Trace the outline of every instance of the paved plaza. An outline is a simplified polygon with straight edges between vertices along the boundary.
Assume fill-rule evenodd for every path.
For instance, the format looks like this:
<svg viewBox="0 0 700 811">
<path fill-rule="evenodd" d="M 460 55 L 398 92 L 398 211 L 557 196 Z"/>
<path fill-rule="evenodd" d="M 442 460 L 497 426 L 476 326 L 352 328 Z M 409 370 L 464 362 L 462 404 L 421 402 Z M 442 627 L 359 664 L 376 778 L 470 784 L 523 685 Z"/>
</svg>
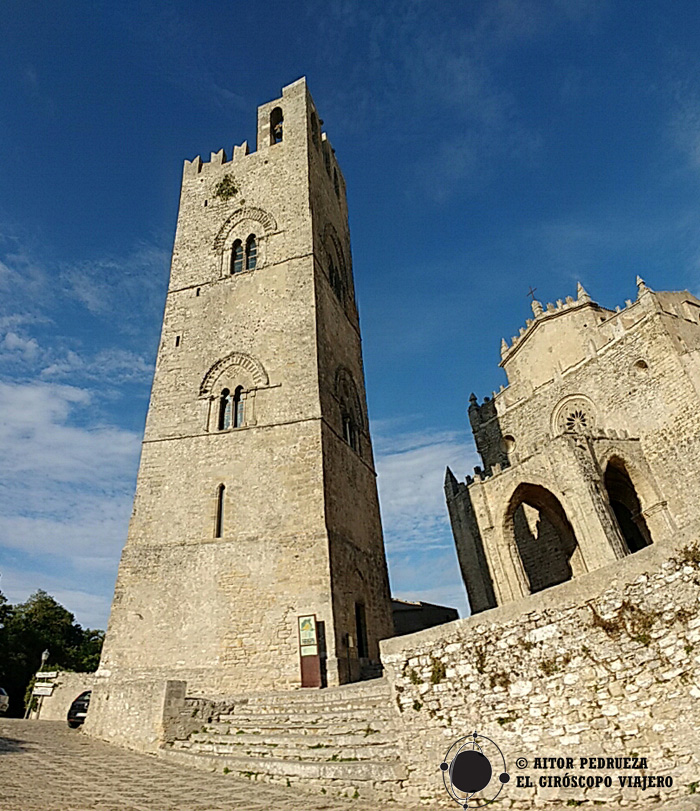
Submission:
<svg viewBox="0 0 700 811">
<path fill-rule="evenodd" d="M 78 731 L 70 730 L 64 722 L 32 721 L 0 719 L 0 811 L 232 811 L 377 811 L 377 805 L 368 806 L 357 800 L 332 799 L 290 788 L 238 779 L 230 775 L 215 774 L 171 764 L 153 756 L 132 752 L 92 739 Z"/>
<path fill-rule="evenodd" d="M 388 811 L 416 811 L 416 808 L 387 802 L 386 806 L 354 800 L 335 799 L 281 786 L 251 782 L 228 775 L 211 773 L 166 762 L 155 756 L 132 752 L 91 738 L 59 722 L 0 719 L 0 811 L 233 811 Z M 624 811 L 700 811 L 700 793 L 662 805 L 652 803 L 630 806 Z M 512 804 L 506 799 L 493 808 L 508 808 Z M 431 806 L 423 806 L 423 811 L 435 811 Z"/>
</svg>

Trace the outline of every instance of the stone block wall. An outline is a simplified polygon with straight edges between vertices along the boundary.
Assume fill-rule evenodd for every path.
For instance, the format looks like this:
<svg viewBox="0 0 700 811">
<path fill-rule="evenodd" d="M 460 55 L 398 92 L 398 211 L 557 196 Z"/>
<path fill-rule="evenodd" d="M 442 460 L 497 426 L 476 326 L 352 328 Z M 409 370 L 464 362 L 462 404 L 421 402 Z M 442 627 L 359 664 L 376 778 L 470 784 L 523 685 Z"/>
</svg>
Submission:
<svg viewBox="0 0 700 811">
<path fill-rule="evenodd" d="M 95 677 L 94 673 L 71 672 L 59 671 L 57 677 L 52 680 L 55 685 L 51 696 L 44 696 L 38 712 L 33 716 L 41 720 L 56 721 L 66 721 L 69 708 L 72 703 L 82 692 L 92 689 Z"/>
<path fill-rule="evenodd" d="M 627 558 L 533 596 L 449 624 L 381 643 L 382 660 L 394 694 L 402 749 L 411 776 L 405 785 L 412 797 L 444 807 L 455 807 L 443 788 L 440 764 L 452 743 L 475 730 L 496 742 L 504 752 L 510 777 L 497 802 L 503 807 L 528 808 L 559 804 L 572 806 L 587 803 L 615 807 L 688 796 L 699 787 L 700 772 L 700 546 L 678 542 L 673 548 L 653 546 Z M 646 768 L 581 769 L 580 758 L 618 757 L 647 758 Z M 554 783 L 566 775 L 611 777 L 612 786 L 565 788 Z M 535 768 L 536 758 L 573 758 L 561 768 Z M 672 786 L 640 788 L 643 776 L 671 777 Z M 632 787 L 620 787 L 619 777 L 632 778 Z M 519 757 L 527 759 L 527 767 L 515 765 Z M 489 785 L 498 788 L 497 771 Z"/>
<path fill-rule="evenodd" d="M 171 736 L 173 728 L 182 728 L 183 722 L 182 714 L 186 704 L 186 682 L 179 680 L 166 680 L 146 677 L 139 679 L 110 679 L 98 675 L 92 693 L 88 717 L 84 726 L 86 733 L 127 748 L 150 752 L 155 752 Z"/>
</svg>

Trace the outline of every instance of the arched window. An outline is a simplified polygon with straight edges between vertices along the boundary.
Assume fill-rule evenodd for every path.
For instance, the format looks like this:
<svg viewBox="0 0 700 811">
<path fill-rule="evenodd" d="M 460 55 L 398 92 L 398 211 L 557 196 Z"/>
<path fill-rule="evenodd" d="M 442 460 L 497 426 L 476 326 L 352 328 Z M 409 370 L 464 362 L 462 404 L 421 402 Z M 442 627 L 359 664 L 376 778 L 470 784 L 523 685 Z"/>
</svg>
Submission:
<svg viewBox="0 0 700 811">
<path fill-rule="evenodd" d="M 214 537 L 221 538 L 223 534 L 224 522 L 224 510 L 225 488 L 225 484 L 220 484 L 217 489 L 215 525 L 215 532 Z"/>
<path fill-rule="evenodd" d="M 233 427 L 236 428 L 241 427 L 244 423 L 244 411 L 243 390 L 243 386 L 238 386 L 235 390 L 233 397 L 232 404 Z"/>
<path fill-rule="evenodd" d="M 339 367 L 336 373 L 335 389 L 338 402 L 338 410 L 340 434 L 345 442 L 357 453 L 361 456 L 361 434 L 363 429 L 362 408 L 357 392 L 357 388 L 349 371 L 344 367 Z"/>
<path fill-rule="evenodd" d="M 271 111 L 270 118 L 270 129 L 271 145 L 282 142 L 283 138 L 283 114 L 280 107 L 276 107 Z"/>
<path fill-rule="evenodd" d="M 243 271 L 243 248 L 241 240 L 237 240 L 233 243 L 231 262 L 231 273 L 234 274 Z"/>
<path fill-rule="evenodd" d="M 331 171 L 330 158 L 328 147 L 327 146 L 324 150 L 324 161 L 325 167 L 330 176 Z"/>
<path fill-rule="evenodd" d="M 218 430 L 225 430 L 231 427 L 232 413 L 232 400 L 229 389 L 224 389 L 222 390 L 219 401 Z"/>
<path fill-rule="evenodd" d="M 246 266 L 246 270 L 254 270 L 257 262 L 257 247 L 255 235 L 250 235 L 246 242 L 245 254 Z"/>
</svg>

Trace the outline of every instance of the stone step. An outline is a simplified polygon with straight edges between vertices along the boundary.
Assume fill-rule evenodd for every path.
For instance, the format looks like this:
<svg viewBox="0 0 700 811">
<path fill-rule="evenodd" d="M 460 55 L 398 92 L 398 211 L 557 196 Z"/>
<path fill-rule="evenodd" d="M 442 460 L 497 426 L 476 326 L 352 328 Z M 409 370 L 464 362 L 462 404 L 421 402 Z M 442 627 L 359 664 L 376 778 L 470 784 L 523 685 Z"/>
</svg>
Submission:
<svg viewBox="0 0 700 811">
<path fill-rule="evenodd" d="M 365 699 L 357 699 L 335 700 L 331 702 L 318 699 L 314 701 L 310 700 L 293 702 L 284 702 L 280 701 L 270 702 L 259 701 L 253 702 L 243 699 L 232 703 L 233 711 L 245 711 L 263 713 L 275 713 L 283 711 L 288 711 L 300 714 L 322 712 L 330 713 L 335 712 L 351 713 L 355 711 L 364 711 L 370 708 L 380 711 L 386 709 L 390 697 L 372 696 Z"/>
<path fill-rule="evenodd" d="M 278 701 L 270 702 L 258 701 L 254 702 L 243 700 L 235 701 L 230 705 L 233 712 L 241 711 L 255 713 L 276 713 L 288 711 L 301 715 L 311 713 L 351 713 L 355 711 L 363 712 L 369 709 L 373 709 L 379 712 L 385 711 L 389 705 L 390 696 L 383 697 L 379 696 L 371 696 L 364 699 L 347 699 L 342 701 L 336 700 L 331 702 L 319 699 L 313 701 L 309 700 L 293 702 L 286 702 Z"/>
<path fill-rule="evenodd" d="M 279 745 L 263 740 L 245 742 L 234 739 L 228 740 L 221 738 L 214 740 L 190 740 L 176 743 L 173 748 L 183 751 L 233 757 L 249 757 L 297 761 L 332 762 L 351 762 L 364 761 L 389 762 L 398 760 L 398 751 L 395 743 L 390 743 L 353 746 L 311 746 Z"/>
<path fill-rule="evenodd" d="M 253 724 L 268 726 L 286 726 L 290 727 L 335 725 L 339 723 L 346 724 L 354 724 L 358 727 L 365 727 L 372 722 L 381 723 L 389 723 L 393 720 L 390 708 L 385 708 L 381 711 L 374 707 L 368 707 L 361 709 L 355 709 L 351 712 L 316 710 L 315 712 L 299 713 L 294 710 L 284 711 L 279 708 L 277 712 L 254 712 L 248 707 L 243 707 L 230 713 L 221 714 L 217 717 L 219 722 L 232 724 L 238 726 L 245 726 Z"/>
<path fill-rule="evenodd" d="M 234 739 L 238 743 L 259 743 L 262 737 L 266 743 L 274 746 L 286 745 L 320 748 L 322 747 L 375 746 L 379 744 L 390 744 L 396 741 L 396 736 L 393 730 L 379 730 L 371 728 L 369 732 L 365 729 L 358 732 L 330 732 L 324 735 L 319 729 L 318 734 L 308 734 L 305 729 L 273 731 L 269 731 L 263 736 L 258 732 L 251 732 L 247 730 L 237 730 L 229 724 L 209 724 L 204 731 L 191 734 L 188 740 L 195 742 L 224 742 Z"/>
<path fill-rule="evenodd" d="M 383 701 L 391 695 L 387 679 L 381 678 L 337 687 L 318 689 L 310 688 L 266 693 L 235 695 L 229 697 L 236 704 L 245 702 L 251 705 L 264 705 L 269 706 L 279 704 L 286 706 L 301 704 L 310 704 L 316 706 L 338 703 L 353 702 L 364 704 L 373 697 Z"/>
<path fill-rule="evenodd" d="M 353 786 L 365 784 L 372 788 L 383 782 L 396 783 L 407 778 L 407 768 L 398 762 L 378 761 L 325 761 L 287 760 L 275 758 L 193 753 L 172 748 L 159 749 L 159 755 L 167 759 L 211 771 L 224 771 L 249 778 L 286 777 L 314 781 L 322 780 L 337 781 Z"/>
<path fill-rule="evenodd" d="M 163 756 L 210 771 L 222 771 L 254 780 L 284 783 L 324 794 L 385 799 L 392 798 L 408 775 L 399 762 L 399 753 L 394 730 L 395 712 L 388 683 L 383 678 L 322 690 L 302 690 L 211 699 L 218 704 L 219 714 L 201 730 L 162 749 Z"/>
<path fill-rule="evenodd" d="M 233 730 L 229 735 L 248 734 L 260 736 L 267 738 L 276 735 L 282 735 L 292 732 L 303 735 L 316 741 L 324 737 L 333 736 L 364 735 L 366 730 L 366 721 L 361 724 L 352 723 L 342 720 L 330 725 L 307 725 L 303 727 L 292 725 L 286 722 L 272 723 L 256 723 L 252 722 L 244 724 L 227 724 Z M 379 731 L 387 734 L 391 731 L 391 727 L 389 725 Z"/>
<path fill-rule="evenodd" d="M 371 717 L 349 719 L 341 716 L 334 716 L 322 719 L 312 718 L 308 720 L 285 716 L 271 716 L 239 716 L 221 720 L 220 723 L 225 723 L 237 730 L 251 731 L 274 730 L 305 730 L 306 734 L 319 734 L 333 730 L 332 734 L 346 734 L 359 733 L 367 729 L 367 727 L 386 729 L 394 726 L 391 722 Z"/>
</svg>

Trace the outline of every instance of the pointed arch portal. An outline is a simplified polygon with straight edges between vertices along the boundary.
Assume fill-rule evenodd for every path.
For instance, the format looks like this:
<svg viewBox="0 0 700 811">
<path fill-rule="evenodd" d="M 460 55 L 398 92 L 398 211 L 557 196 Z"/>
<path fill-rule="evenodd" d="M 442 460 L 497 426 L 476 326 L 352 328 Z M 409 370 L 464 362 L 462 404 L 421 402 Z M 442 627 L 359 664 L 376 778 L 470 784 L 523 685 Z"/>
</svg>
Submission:
<svg viewBox="0 0 700 811">
<path fill-rule="evenodd" d="M 515 489 L 506 514 L 506 534 L 520 556 L 531 594 L 572 579 L 571 558 L 579 547 L 572 527 L 560 502 L 552 492 L 539 485 L 522 483 Z"/>
<path fill-rule="evenodd" d="M 652 538 L 643 515 L 640 500 L 623 461 L 614 456 L 605 467 L 604 482 L 611 508 L 630 553 L 636 552 L 652 543 Z"/>
</svg>

